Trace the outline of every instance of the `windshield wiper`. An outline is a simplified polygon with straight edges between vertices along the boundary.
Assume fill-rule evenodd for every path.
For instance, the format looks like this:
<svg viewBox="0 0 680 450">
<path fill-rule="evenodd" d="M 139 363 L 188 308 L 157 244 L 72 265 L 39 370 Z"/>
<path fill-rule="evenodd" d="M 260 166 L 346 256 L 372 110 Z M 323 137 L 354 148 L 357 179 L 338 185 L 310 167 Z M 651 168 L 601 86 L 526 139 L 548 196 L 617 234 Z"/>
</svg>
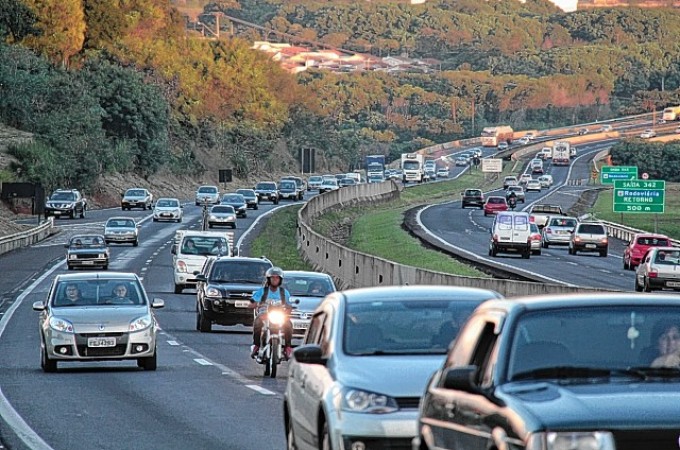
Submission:
<svg viewBox="0 0 680 450">
<path fill-rule="evenodd" d="M 659 367 L 639 366 L 626 369 L 628 370 L 635 371 L 641 374 L 646 378 L 680 378 L 680 368 L 676 367 Z"/>
<path fill-rule="evenodd" d="M 388 355 L 392 356 L 397 355 L 418 355 L 441 354 L 446 354 L 448 350 L 444 349 L 420 349 L 416 350 L 371 350 L 363 352 L 350 353 L 351 356 L 381 356 Z"/>
<path fill-rule="evenodd" d="M 641 379 L 647 379 L 647 374 L 637 368 L 630 368 L 624 369 L 608 368 L 571 366 L 559 366 L 555 367 L 546 367 L 518 373 L 513 376 L 512 380 L 542 379 L 551 378 L 567 379 L 572 378 L 594 378 L 609 377 L 613 375 L 618 376 L 630 376 Z"/>
</svg>

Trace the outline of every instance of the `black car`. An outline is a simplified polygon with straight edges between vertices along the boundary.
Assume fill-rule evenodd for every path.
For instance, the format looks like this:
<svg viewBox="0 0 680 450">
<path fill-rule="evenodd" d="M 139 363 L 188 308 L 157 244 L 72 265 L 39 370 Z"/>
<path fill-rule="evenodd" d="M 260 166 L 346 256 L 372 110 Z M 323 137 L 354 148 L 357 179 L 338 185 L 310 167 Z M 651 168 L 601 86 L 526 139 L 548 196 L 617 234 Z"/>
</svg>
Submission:
<svg viewBox="0 0 680 450">
<path fill-rule="evenodd" d="M 228 326 L 242 324 L 248 326 L 253 326 L 254 314 L 250 306 L 250 301 L 254 292 L 261 287 L 266 271 L 273 265 L 268 259 L 262 258 L 234 257 L 227 257 L 209 258 L 200 274 L 196 275 L 197 285 L 197 306 L 196 329 L 201 332 L 210 332 L 213 324 Z"/>
<path fill-rule="evenodd" d="M 221 200 L 221 205 L 225 205 L 232 206 L 236 213 L 237 217 L 247 218 L 247 204 L 245 199 L 243 195 L 236 193 L 228 193 L 223 196 Z"/>
<path fill-rule="evenodd" d="M 54 191 L 46 203 L 44 209 L 44 213 L 45 217 L 53 216 L 56 217 L 68 217 L 73 219 L 77 216 L 84 218 L 87 207 L 86 200 L 77 189 L 59 189 Z"/>
<path fill-rule="evenodd" d="M 258 182 L 254 190 L 257 196 L 259 202 L 264 201 L 262 200 L 269 201 L 278 205 L 280 197 L 277 184 L 274 182 Z"/>
<path fill-rule="evenodd" d="M 417 436 L 413 443 L 413 449 L 592 449 L 596 450 L 677 449 L 679 436 L 677 417 L 680 410 L 680 370 L 676 344 L 680 338 L 680 298 L 676 296 L 620 293 L 610 294 L 591 293 L 488 301 L 479 306 L 465 324 L 452 345 L 442 366 L 431 378 L 421 401 Z"/>
<path fill-rule="evenodd" d="M 484 195 L 481 189 L 467 189 L 461 194 L 462 198 L 462 208 L 466 208 L 468 206 L 474 206 L 483 209 L 485 201 Z"/>
<path fill-rule="evenodd" d="M 251 208 L 257 211 L 258 207 L 258 197 L 254 190 L 250 189 L 237 189 L 235 193 L 240 194 L 244 197 L 248 208 Z"/>
<path fill-rule="evenodd" d="M 78 234 L 71 237 L 68 243 L 63 246 L 67 249 L 66 259 L 68 270 L 72 270 L 75 268 L 85 268 L 96 267 L 104 270 L 108 269 L 109 261 L 109 250 L 107 246 L 103 235 L 95 234 Z"/>
<path fill-rule="evenodd" d="M 306 186 L 305 182 L 302 178 L 294 176 L 285 176 L 280 180 L 291 180 L 295 182 L 299 197 L 298 196 L 299 200 L 302 200 L 306 191 Z"/>
</svg>

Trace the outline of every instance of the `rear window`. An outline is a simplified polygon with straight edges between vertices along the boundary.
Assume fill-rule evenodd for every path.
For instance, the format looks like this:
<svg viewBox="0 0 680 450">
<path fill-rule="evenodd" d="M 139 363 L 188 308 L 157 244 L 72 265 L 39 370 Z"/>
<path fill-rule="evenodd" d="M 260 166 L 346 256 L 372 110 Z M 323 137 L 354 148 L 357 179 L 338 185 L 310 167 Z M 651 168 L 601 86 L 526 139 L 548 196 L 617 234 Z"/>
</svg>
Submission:
<svg viewBox="0 0 680 450">
<path fill-rule="evenodd" d="M 576 226 L 577 222 L 575 219 L 573 219 L 555 218 L 550 221 L 550 226 L 552 226 L 571 227 L 572 228 Z"/>
<path fill-rule="evenodd" d="M 502 198 L 496 197 L 492 197 L 488 199 L 488 203 L 493 204 L 500 204 L 505 203 L 505 200 Z"/>
<path fill-rule="evenodd" d="M 470 196 L 478 196 L 482 195 L 482 194 L 481 190 L 466 190 L 465 193 L 465 195 Z"/>
<path fill-rule="evenodd" d="M 582 224 L 579 229 L 580 234 L 581 233 L 594 234 L 606 234 L 604 227 L 602 225 L 592 224 Z"/>
<path fill-rule="evenodd" d="M 637 239 L 637 244 L 641 245 L 652 246 L 670 246 L 668 239 L 662 238 L 645 237 L 641 237 Z"/>
</svg>

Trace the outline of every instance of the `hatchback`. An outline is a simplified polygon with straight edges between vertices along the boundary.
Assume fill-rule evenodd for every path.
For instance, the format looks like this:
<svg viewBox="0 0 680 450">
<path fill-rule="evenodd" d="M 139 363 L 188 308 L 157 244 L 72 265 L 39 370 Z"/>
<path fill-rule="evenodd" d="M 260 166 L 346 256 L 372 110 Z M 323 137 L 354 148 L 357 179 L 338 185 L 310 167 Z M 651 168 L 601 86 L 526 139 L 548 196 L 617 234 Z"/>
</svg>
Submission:
<svg viewBox="0 0 680 450">
<path fill-rule="evenodd" d="M 258 199 L 257 195 L 253 189 L 237 189 L 235 193 L 240 194 L 244 197 L 247 205 L 247 208 L 251 208 L 257 210 L 259 205 L 258 204 Z"/>
<path fill-rule="evenodd" d="M 228 193 L 223 196 L 221 200 L 221 205 L 228 205 L 233 207 L 238 217 L 245 218 L 247 217 L 247 205 L 245 197 L 243 195 L 236 193 Z"/>
<path fill-rule="evenodd" d="M 635 290 L 649 292 L 656 290 L 669 289 L 680 290 L 680 248 L 674 247 L 651 247 L 646 253 L 636 271 Z"/>
<path fill-rule="evenodd" d="M 542 186 L 541 187 L 541 182 L 537 179 L 533 179 L 529 181 L 528 181 L 526 185 L 526 190 L 527 192 L 532 191 L 541 192 Z"/>
<path fill-rule="evenodd" d="M 544 248 L 549 248 L 550 245 L 560 244 L 563 245 L 569 245 L 573 231 L 578 223 L 578 219 L 571 217 L 549 217 L 546 222 L 542 230 L 543 236 L 542 244 Z"/>
<path fill-rule="evenodd" d="M 604 225 L 600 223 L 592 223 L 584 222 L 577 225 L 572 234 L 569 244 L 569 254 L 576 255 L 578 251 L 595 252 L 599 252 L 601 257 L 606 257 L 608 253 L 608 236 L 607 231 Z"/>
<path fill-rule="evenodd" d="M 183 218 L 183 206 L 177 198 L 160 198 L 154 206 L 153 213 L 153 221 L 155 222 L 168 220 L 169 221 L 182 222 Z"/>
<path fill-rule="evenodd" d="M 664 247 L 671 246 L 671 242 L 667 236 L 660 234 L 654 234 L 640 233 L 634 235 L 624 250 L 623 259 L 623 266 L 624 270 L 634 270 L 640 263 L 643 256 L 650 247 Z"/>
<path fill-rule="evenodd" d="M 310 176 L 307 183 L 307 190 L 309 191 L 319 189 L 322 183 L 323 179 L 321 176 L 315 176 Z"/>
<path fill-rule="evenodd" d="M 334 282 L 331 276 L 324 273 L 305 271 L 284 271 L 284 286 L 289 292 L 293 302 L 297 301 L 296 309 L 293 310 L 290 317 L 293 330 L 293 337 L 298 338 L 303 338 L 309 326 L 314 312 L 325 296 L 337 290 Z"/>
<path fill-rule="evenodd" d="M 236 226 L 237 217 L 236 212 L 233 206 L 229 205 L 214 205 L 210 210 L 208 216 L 208 224 L 209 228 L 213 228 L 215 226 L 228 226 L 235 230 Z"/>
<path fill-rule="evenodd" d="M 60 361 L 136 360 L 138 366 L 146 370 L 157 370 L 156 342 L 158 324 L 152 309 L 164 307 L 163 299 L 149 300 L 140 280 L 135 273 L 94 272 L 96 273 L 57 275 L 52 282 L 47 299 L 33 303 L 33 310 L 41 312 L 39 321 L 41 366 L 45 372 L 56 372 Z"/>
<path fill-rule="evenodd" d="M 441 364 L 451 341 L 455 339 L 459 327 L 483 300 L 501 297 L 497 292 L 473 288 L 432 286 L 391 286 L 343 291 L 329 294 L 315 311 L 303 345 L 294 350 L 284 397 L 284 422 L 289 448 L 307 450 L 323 448 L 342 449 L 359 449 L 408 448 L 416 433 L 419 402 L 431 374 Z"/>
<path fill-rule="evenodd" d="M 491 196 L 486 198 L 483 208 L 485 216 L 496 214 L 500 211 L 508 211 L 508 205 L 505 197 L 495 196 Z"/>
</svg>

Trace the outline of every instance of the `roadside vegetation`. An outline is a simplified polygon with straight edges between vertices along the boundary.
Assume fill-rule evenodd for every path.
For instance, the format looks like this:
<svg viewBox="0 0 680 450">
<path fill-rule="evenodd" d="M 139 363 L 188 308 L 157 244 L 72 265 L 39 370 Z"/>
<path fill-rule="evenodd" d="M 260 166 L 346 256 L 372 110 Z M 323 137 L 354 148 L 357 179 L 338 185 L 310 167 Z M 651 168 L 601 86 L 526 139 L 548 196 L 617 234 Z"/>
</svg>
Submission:
<svg viewBox="0 0 680 450">
<path fill-rule="evenodd" d="M 245 256 L 257 257 L 264 256 L 271 260 L 273 264 L 287 270 L 314 270 L 311 266 L 303 260 L 297 249 L 297 214 L 301 206 L 290 206 L 280 209 L 271 215 L 267 221 L 263 229 L 252 242 L 250 248 L 250 255 Z"/>
</svg>

